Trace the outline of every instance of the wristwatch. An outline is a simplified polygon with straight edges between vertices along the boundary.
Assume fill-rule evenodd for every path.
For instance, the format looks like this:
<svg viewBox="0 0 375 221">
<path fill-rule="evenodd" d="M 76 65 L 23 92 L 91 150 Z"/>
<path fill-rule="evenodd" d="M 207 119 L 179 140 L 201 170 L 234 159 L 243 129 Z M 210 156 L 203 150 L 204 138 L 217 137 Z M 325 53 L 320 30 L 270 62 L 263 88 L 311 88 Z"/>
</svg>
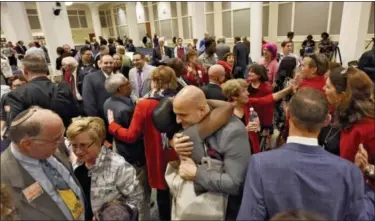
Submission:
<svg viewBox="0 0 375 221">
<path fill-rule="evenodd" d="M 375 179 L 375 166 L 370 164 L 371 165 L 366 166 L 365 171 L 365 176 L 371 179 Z"/>
</svg>

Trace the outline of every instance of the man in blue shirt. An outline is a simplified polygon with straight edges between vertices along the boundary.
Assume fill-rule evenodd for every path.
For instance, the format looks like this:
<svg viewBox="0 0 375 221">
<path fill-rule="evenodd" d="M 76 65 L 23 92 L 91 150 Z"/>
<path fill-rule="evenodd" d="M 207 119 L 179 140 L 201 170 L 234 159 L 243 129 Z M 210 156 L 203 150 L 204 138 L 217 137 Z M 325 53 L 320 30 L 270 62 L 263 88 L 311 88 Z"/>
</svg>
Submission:
<svg viewBox="0 0 375 221">
<path fill-rule="evenodd" d="M 205 43 L 206 41 L 209 37 L 209 33 L 206 32 L 204 35 L 204 38 L 200 41 L 199 46 L 199 54 L 200 54 L 204 53 L 206 48 L 205 47 Z"/>
<path fill-rule="evenodd" d="M 369 197 L 365 193 L 365 185 L 362 173 L 355 165 L 346 160 L 328 152 L 318 145 L 317 138 L 321 128 L 330 120 L 328 103 L 324 95 L 311 88 L 305 88 L 298 91 L 291 100 L 287 112 L 290 128 L 287 143 L 277 150 L 256 154 L 251 157 L 244 186 L 244 190 L 241 207 L 236 220 L 268 220 L 277 213 L 286 211 L 299 209 L 318 214 L 329 220 L 372 220 L 374 216 L 374 206 Z"/>
</svg>

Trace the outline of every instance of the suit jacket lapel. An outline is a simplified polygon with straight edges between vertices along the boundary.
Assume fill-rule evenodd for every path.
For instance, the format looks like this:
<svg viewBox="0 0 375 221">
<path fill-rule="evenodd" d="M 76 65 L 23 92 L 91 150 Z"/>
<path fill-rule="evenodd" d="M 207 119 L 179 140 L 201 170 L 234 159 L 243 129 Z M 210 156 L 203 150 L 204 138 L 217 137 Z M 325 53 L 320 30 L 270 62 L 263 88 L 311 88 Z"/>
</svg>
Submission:
<svg viewBox="0 0 375 221">
<path fill-rule="evenodd" d="M 28 201 L 23 194 L 22 191 L 23 190 L 36 182 L 31 176 L 19 163 L 10 150 L 9 147 L 8 150 L 3 154 L 7 154 L 7 159 L 9 159 L 9 162 L 7 170 L 12 172 L 13 175 L 10 180 L 12 187 L 18 189 L 20 194 L 19 196 L 21 201 L 37 210 L 54 220 L 56 220 L 58 217 L 66 219 L 66 218 L 60 209 L 49 195 L 44 189 L 42 195 L 38 197 L 31 202 Z"/>
</svg>

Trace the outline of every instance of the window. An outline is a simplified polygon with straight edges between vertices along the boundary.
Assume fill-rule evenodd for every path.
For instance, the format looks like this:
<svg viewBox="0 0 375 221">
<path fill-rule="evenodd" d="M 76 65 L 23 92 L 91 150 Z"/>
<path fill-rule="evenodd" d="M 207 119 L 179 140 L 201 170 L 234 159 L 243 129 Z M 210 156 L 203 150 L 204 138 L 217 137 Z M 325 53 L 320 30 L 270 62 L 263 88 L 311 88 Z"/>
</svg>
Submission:
<svg viewBox="0 0 375 221">
<path fill-rule="evenodd" d="M 287 32 L 291 31 L 292 10 L 293 4 L 294 3 L 279 3 L 278 8 L 278 28 L 277 30 L 278 36 L 286 36 L 287 34 Z"/>
<path fill-rule="evenodd" d="M 163 36 L 167 39 L 171 39 L 173 38 L 172 34 L 171 21 L 169 18 L 168 20 L 164 20 L 160 21 L 160 30 L 161 36 Z"/>
<path fill-rule="evenodd" d="M 86 18 L 86 14 L 84 10 L 67 10 L 68 17 L 71 29 L 72 28 L 88 28 L 88 24 Z"/>
<path fill-rule="evenodd" d="M 171 17 L 177 17 L 177 3 L 175 2 L 170 2 Z"/>
<path fill-rule="evenodd" d="M 233 37 L 232 32 L 232 22 L 231 15 L 232 17 L 231 13 L 233 12 L 229 11 L 227 11 L 222 13 L 223 23 L 223 35 L 228 38 Z"/>
<path fill-rule="evenodd" d="M 231 2 L 222 2 L 222 10 L 232 9 L 231 8 Z"/>
<path fill-rule="evenodd" d="M 268 32 L 269 18 L 269 6 L 267 5 L 265 6 L 264 4 L 263 9 L 263 20 L 262 29 L 263 33 L 262 36 L 268 36 Z"/>
<path fill-rule="evenodd" d="M 158 15 L 158 7 L 157 3 L 152 5 L 154 17 L 154 20 L 159 20 Z"/>
<path fill-rule="evenodd" d="M 26 9 L 26 11 L 28 18 L 30 27 L 32 30 L 41 29 L 41 27 L 37 11 L 36 9 Z"/>
<path fill-rule="evenodd" d="M 188 2 L 181 2 L 181 12 L 182 16 L 188 16 L 189 15 L 188 12 Z"/>
<path fill-rule="evenodd" d="M 128 27 L 126 24 L 125 26 L 121 26 L 117 27 L 117 30 L 118 36 L 122 36 L 121 37 L 125 35 L 128 36 L 129 36 Z"/>
<path fill-rule="evenodd" d="M 309 35 L 307 34 L 318 35 L 327 30 L 328 18 L 329 2 L 296 2 L 295 5 L 294 28 L 295 35 Z"/>
<path fill-rule="evenodd" d="M 178 37 L 179 35 L 179 29 L 177 19 L 177 6 L 176 2 L 170 2 L 171 18 L 162 20 L 155 18 L 154 20 L 155 28 L 155 32 L 160 36 L 165 37 L 165 39 L 171 39 L 175 36 Z M 156 11 L 157 14 L 158 12 L 157 4 L 155 4 L 156 8 L 153 10 Z"/>
<path fill-rule="evenodd" d="M 173 18 L 175 19 L 172 19 L 172 32 L 173 36 L 179 36 L 179 31 L 178 22 L 177 18 Z"/>
<path fill-rule="evenodd" d="M 368 33 L 370 34 L 374 34 L 374 23 L 375 17 L 374 19 L 375 4 L 373 1 L 371 5 L 370 17 L 368 29 Z"/>
<path fill-rule="evenodd" d="M 210 14 L 206 14 L 206 30 L 207 30 L 209 34 L 213 36 L 215 32 L 214 29 L 215 31 L 214 26 L 214 14 L 212 13 L 208 13 Z"/>
<path fill-rule="evenodd" d="M 250 9 L 243 9 L 239 10 L 233 11 L 233 33 L 234 37 L 237 36 L 241 37 L 242 36 L 250 36 Z"/>
<path fill-rule="evenodd" d="M 123 25 L 127 24 L 126 17 L 126 15 L 125 6 L 121 6 L 116 8 L 115 9 L 116 13 L 115 14 L 115 19 L 116 25 Z"/>
<path fill-rule="evenodd" d="M 343 9 L 343 2 L 332 2 L 332 8 L 331 15 L 330 28 L 329 33 L 332 34 L 336 35 L 340 34 L 341 26 L 341 21 Z"/>
<path fill-rule="evenodd" d="M 190 39 L 192 38 L 191 21 L 191 17 L 189 16 L 187 16 L 182 18 L 182 22 L 183 26 L 184 34 L 183 38 L 186 39 Z"/>
<path fill-rule="evenodd" d="M 205 2 L 205 12 L 214 12 L 214 2 Z"/>
<path fill-rule="evenodd" d="M 146 31 L 146 27 L 145 23 L 140 23 L 136 26 L 138 26 L 138 31 L 140 39 L 141 38 L 144 36 L 145 36 Z"/>
</svg>

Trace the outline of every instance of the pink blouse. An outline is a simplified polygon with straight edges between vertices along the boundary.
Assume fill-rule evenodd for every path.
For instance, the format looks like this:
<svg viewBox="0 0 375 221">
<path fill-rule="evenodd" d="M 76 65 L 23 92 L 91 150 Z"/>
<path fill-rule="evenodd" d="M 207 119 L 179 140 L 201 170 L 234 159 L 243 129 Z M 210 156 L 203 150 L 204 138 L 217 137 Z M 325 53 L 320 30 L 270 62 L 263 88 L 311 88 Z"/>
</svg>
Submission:
<svg viewBox="0 0 375 221">
<path fill-rule="evenodd" d="M 278 63 L 276 59 L 274 59 L 266 64 L 264 57 L 260 58 L 260 59 L 258 63 L 264 65 L 266 68 L 268 72 L 268 82 L 272 85 L 275 80 L 278 69 Z"/>
</svg>

